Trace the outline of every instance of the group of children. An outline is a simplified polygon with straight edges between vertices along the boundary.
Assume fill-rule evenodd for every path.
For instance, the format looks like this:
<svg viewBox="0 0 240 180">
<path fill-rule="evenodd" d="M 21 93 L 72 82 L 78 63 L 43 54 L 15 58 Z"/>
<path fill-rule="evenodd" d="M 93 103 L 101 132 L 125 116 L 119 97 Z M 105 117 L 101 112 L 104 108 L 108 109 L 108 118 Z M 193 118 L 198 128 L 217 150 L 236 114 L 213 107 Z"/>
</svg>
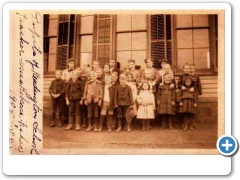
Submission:
<svg viewBox="0 0 240 180">
<path fill-rule="evenodd" d="M 98 61 L 93 62 L 93 67 L 91 70 L 89 66 L 74 69 L 75 64 L 74 59 L 70 59 L 68 63 L 68 69 L 62 71 L 57 69 L 55 73 L 56 78 L 52 82 L 49 88 L 49 92 L 52 99 L 52 119 L 50 127 L 56 126 L 56 112 L 59 111 L 59 117 L 58 126 L 62 127 L 64 119 L 68 119 L 68 124 L 66 130 L 73 129 L 74 125 L 77 131 L 86 126 L 86 132 L 93 131 L 102 131 L 106 119 L 108 132 L 113 131 L 117 123 L 116 133 L 123 130 L 123 124 L 125 124 L 125 128 L 129 133 L 132 129 L 131 123 L 133 119 L 142 120 L 142 131 L 151 130 L 151 121 L 155 119 L 160 119 L 162 123 L 160 129 L 164 129 L 168 125 L 169 129 L 173 129 L 172 121 L 175 115 L 179 114 L 183 115 L 183 124 L 182 129 L 185 130 L 189 129 L 192 130 L 196 127 L 195 116 L 197 112 L 198 102 L 198 96 L 202 94 L 202 90 L 200 78 L 195 72 L 195 65 L 184 64 L 183 69 L 184 73 L 176 79 L 173 74 L 171 68 L 166 59 L 160 61 L 162 69 L 158 70 L 152 67 L 153 63 L 151 59 L 145 59 L 146 67 L 142 70 L 135 69 L 135 61 L 131 59 L 128 61 L 128 65 L 123 72 L 116 68 L 114 60 L 110 60 L 109 64 L 105 64 L 101 69 Z"/>
</svg>

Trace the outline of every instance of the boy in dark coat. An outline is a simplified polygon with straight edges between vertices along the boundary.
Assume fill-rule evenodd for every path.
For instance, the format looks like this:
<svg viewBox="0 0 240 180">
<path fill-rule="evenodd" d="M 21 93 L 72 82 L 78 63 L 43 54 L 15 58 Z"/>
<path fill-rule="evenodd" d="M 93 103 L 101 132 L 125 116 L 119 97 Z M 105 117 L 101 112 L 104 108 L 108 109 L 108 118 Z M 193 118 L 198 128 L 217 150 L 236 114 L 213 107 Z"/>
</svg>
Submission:
<svg viewBox="0 0 240 180">
<path fill-rule="evenodd" d="M 58 109 L 59 117 L 59 122 L 58 126 L 61 127 L 62 125 L 62 113 L 64 100 L 64 96 L 65 82 L 61 79 L 62 71 L 60 70 L 56 70 L 55 75 L 56 79 L 54 79 L 51 83 L 50 87 L 49 88 L 49 92 L 51 96 L 52 106 L 52 121 L 50 125 L 50 127 L 54 127 L 55 125 L 56 113 Z"/>
<path fill-rule="evenodd" d="M 78 131 L 81 129 L 80 124 L 81 124 L 80 107 L 81 99 L 83 92 L 83 82 L 78 77 L 78 72 L 74 70 L 72 78 L 69 80 L 67 85 L 65 99 L 66 97 L 66 103 L 69 107 L 69 121 L 68 126 L 64 129 L 69 130 L 73 128 L 74 121 L 75 119 L 75 123 L 76 129 Z"/>
<path fill-rule="evenodd" d="M 118 130 L 117 128 L 116 132 L 120 132 L 122 128 L 122 119 L 125 119 L 125 115 L 127 110 L 129 107 L 129 106 L 133 106 L 133 100 L 132 91 L 130 87 L 131 86 L 126 85 L 126 75 L 122 73 L 119 77 L 120 83 L 121 84 L 117 85 L 114 93 L 114 107 L 117 108 Z M 127 122 L 127 131 L 131 131 L 131 126 L 130 122 Z"/>
</svg>

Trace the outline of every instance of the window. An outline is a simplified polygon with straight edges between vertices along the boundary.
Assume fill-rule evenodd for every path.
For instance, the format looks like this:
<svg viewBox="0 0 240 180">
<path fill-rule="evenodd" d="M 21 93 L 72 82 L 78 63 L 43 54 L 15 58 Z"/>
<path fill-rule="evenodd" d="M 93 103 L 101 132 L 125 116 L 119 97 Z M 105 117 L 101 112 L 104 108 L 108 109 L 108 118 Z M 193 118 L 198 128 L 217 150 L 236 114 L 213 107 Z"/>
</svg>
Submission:
<svg viewBox="0 0 240 180">
<path fill-rule="evenodd" d="M 92 65 L 93 47 L 93 29 L 94 19 L 94 15 L 81 15 L 80 31 L 80 67 L 85 67 L 88 65 Z"/>
<path fill-rule="evenodd" d="M 93 39 L 94 47 L 93 53 L 94 52 L 93 56 L 93 60 L 95 60 L 99 61 L 100 66 L 103 66 L 104 64 L 109 62 L 111 56 L 112 44 L 112 15 L 103 14 L 99 14 L 94 16 L 94 35 Z"/>
<path fill-rule="evenodd" d="M 176 29 L 177 51 L 177 60 L 176 64 L 177 66 L 177 70 L 182 70 L 183 65 L 186 63 L 192 64 L 193 62 L 196 66 L 196 69 L 203 71 L 208 71 L 213 68 L 214 56 L 212 49 L 215 49 L 215 43 L 211 44 L 211 38 L 212 26 L 210 26 L 210 20 L 209 15 L 193 15 L 176 15 Z"/>
<path fill-rule="evenodd" d="M 57 65 L 56 63 L 57 69 L 63 69 L 67 68 L 67 62 L 68 58 L 74 58 L 74 44 L 75 38 L 75 15 L 70 15 L 66 14 L 68 15 L 59 15 L 58 35 L 57 58 Z"/>
<path fill-rule="evenodd" d="M 56 15 L 44 15 L 44 43 L 43 47 L 44 51 L 44 72 L 51 72 L 55 71 L 56 67 L 56 61 L 57 49 L 56 45 L 57 39 L 57 32 L 58 20 L 58 16 Z"/>
<path fill-rule="evenodd" d="M 159 60 L 162 59 L 168 59 L 168 63 L 171 64 L 172 64 L 172 26 L 171 21 L 172 23 L 172 19 L 171 15 L 166 15 L 161 14 L 157 15 L 152 15 L 150 16 L 151 26 L 150 24 L 151 32 L 150 40 L 151 42 L 151 56 L 153 60 L 153 66 L 156 68 L 160 68 L 160 65 Z"/>
<path fill-rule="evenodd" d="M 147 15 L 140 15 L 136 14 L 132 15 L 128 15 L 121 14 L 123 15 L 117 15 L 116 40 L 117 39 L 116 47 L 117 61 L 121 62 L 121 68 L 123 68 L 127 66 L 129 58 L 130 59 L 134 59 L 136 63 L 136 65 L 140 65 L 142 67 L 146 66 L 145 65 L 144 60 L 147 56 L 147 22 L 146 24 L 147 19 Z"/>
</svg>

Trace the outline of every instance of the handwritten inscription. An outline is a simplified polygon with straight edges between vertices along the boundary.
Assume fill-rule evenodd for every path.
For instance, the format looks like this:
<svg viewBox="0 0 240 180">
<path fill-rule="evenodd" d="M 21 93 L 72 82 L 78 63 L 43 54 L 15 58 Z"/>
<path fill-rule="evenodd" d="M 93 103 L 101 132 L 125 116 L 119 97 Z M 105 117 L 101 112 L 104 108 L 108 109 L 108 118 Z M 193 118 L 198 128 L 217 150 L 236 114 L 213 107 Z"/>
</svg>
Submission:
<svg viewBox="0 0 240 180">
<path fill-rule="evenodd" d="M 14 122 L 16 118 L 16 112 L 17 102 L 17 98 L 13 95 L 11 91 L 10 90 L 11 95 L 10 93 L 10 107 L 9 111 L 10 115 L 10 120 L 11 118 Z M 14 135 L 15 137 L 14 124 L 12 122 L 11 120 L 9 132 L 10 133 L 9 138 L 9 144 L 10 142 L 9 146 L 10 148 L 15 150 L 16 148 L 15 149 Z"/>
<path fill-rule="evenodd" d="M 18 30 L 19 44 L 18 52 L 19 58 L 18 64 L 19 70 L 19 97 L 14 96 L 10 96 L 10 114 L 12 114 L 9 131 L 10 135 L 9 144 L 10 142 L 10 148 L 14 148 L 20 153 L 25 153 L 29 151 L 30 154 L 39 154 L 38 146 L 41 141 L 42 135 L 43 133 L 39 125 L 39 121 L 42 117 L 41 115 L 42 109 L 40 104 L 41 94 L 40 82 L 41 78 L 41 72 L 42 52 L 41 48 L 42 43 L 41 30 L 42 17 L 40 13 L 36 11 L 22 13 L 17 11 L 15 18 L 17 18 L 19 23 L 19 32 Z M 19 116 L 16 116 L 17 112 L 16 109 L 19 111 Z M 13 143 L 17 143 L 16 147 L 13 147 Z M 32 137 L 28 137 L 31 131 Z M 19 108 L 16 108 L 18 104 L 19 104 Z M 15 118 L 19 117 L 19 119 Z"/>
<path fill-rule="evenodd" d="M 25 102 L 27 102 L 24 95 L 25 94 L 24 73 L 24 64 L 23 60 L 26 47 L 30 43 L 25 39 L 24 28 L 24 20 L 27 18 L 19 13 L 17 14 L 20 16 L 19 21 L 19 72 L 20 76 L 19 83 L 20 96 L 19 105 L 19 123 L 17 126 L 19 130 L 19 137 L 18 144 L 19 142 L 18 148 L 18 152 L 23 153 L 24 151 L 24 143 L 28 143 L 24 135 L 27 130 L 27 126 L 24 122 L 24 106 Z M 23 17 L 25 18 L 22 18 Z"/>
</svg>

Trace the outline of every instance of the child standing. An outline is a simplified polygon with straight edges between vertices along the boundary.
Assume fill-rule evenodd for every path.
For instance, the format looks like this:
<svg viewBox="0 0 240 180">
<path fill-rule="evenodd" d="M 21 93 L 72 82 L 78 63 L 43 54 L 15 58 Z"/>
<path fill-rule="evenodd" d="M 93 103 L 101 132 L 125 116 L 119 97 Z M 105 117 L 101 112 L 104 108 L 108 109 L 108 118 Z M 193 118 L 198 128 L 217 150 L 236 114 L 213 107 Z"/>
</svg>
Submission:
<svg viewBox="0 0 240 180">
<path fill-rule="evenodd" d="M 142 120 L 142 130 L 149 130 L 150 128 L 150 120 L 152 120 L 156 117 L 154 116 L 155 104 L 155 100 L 154 95 L 150 90 L 150 86 L 148 82 L 144 81 L 142 84 L 142 89 L 144 90 L 141 90 L 137 98 L 137 103 L 138 101 L 139 107 L 137 113 L 137 118 L 141 120 Z"/>
<path fill-rule="evenodd" d="M 189 76 L 190 77 L 186 77 L 184 81 L 184 89 L 182 89 L 181 100 L 180 104 L 179 113 L 183 113 L 184 122 L 183 125 L 184 126 L 183 129 L 184 131 L 188 129 L 189 126 L 191 131 L 192 129 L 193 131 L 193 119 L 194 115 L 196 112 L 197 103 L 197 99 L 194 90 L 194 85 L 193 85 L 191 77 Z"/>
<path fill-rule="evenodd" d="M 114 107 L 117 108 L 117 112 L 118 128 L 116 131 L 116 132 L 120 132 L 122 129 L 122 120 L 125 119 L 125 115 L 128 108 L 128 107 L 133 105 L 133 99 L 132 92 L 131 88 L 127 85 L 126 84 L 126 75 L 122 73 L 119 77 L 120 83 L 120 84 L 116 86 L 114 96 Z M 131 131 L 131 122 L 127 122 L 127 131 Z"/>
<path fill-rule="evenodd" d="M 116 86 L 120 84 L 119 80 L 118 78 L 120 74 L 119 75 L 117 70 L 113 70 L 111 74 L 112 80 L 111 84 L 112 84 L 113 91 L 115 92 Z M 112 123 L 112 129 L 115 129 L 116 124 L 117 120 L 117 116 L 116 118 L 117 111 L 115 107 L 114 111 Z"/>
<path fill-rule="evenodd" d="M 131 73 L 127 73 L 126 75 L 127 79 L 126 84 L 131 87 L 133 98 L 133 108 L 135 113 L 137 113 L 137 109 L 136 102 L 138 91 L 136 84 L 133 80 L 133 75 Z"/>
<path fill-rule="evenodd" d="M 87 132 L 91 131 L 92 127 L 92 117 L 94 117 L 94 130 L 95 132 L 98 131 L 99 111 L 99 106 L 101 105 L 102 95 L 102 83 L 98 80 L 97 79 L 98 76 L 96 72 L 92 71 L 91 70 L 90 76 L 91 80 L 86 83 L 82 100 L 84 100 L 87 107 L 88 117 L 88 127 L 86 130 Z"/>
<path fill-rule="evenodd" d="M 160 84 L 157 94 L 157 105 L 158 105 L 157 109 L 157 113 L 161 115 L 162 123 L 162 125 L 160 129 L 164 129 L 166 125 L 166 121 L 168 120 L 168 123 L 169 129 L 173 129 L 172 125 L 173 115 L 175 115 L 175 93 L 174 88 L 175 90 L 174 84 L 172 84 L 172 75 L 170 74 L 166 74 L 162 77 L 163 79 L 164 84 Z"/>
<path fill-rule="evenodd" d="M 62 125 L 62 113 L 64 100 L 64 96 L 65 90 L 64 92 L 65 87 L 65 83 L 64 80 L 61 79 L 62 73 L 62 71 L 60 70 L 56 70 L 55 73 L 56 80 L 55 78 L 51 83 L 50 87 L 49 88 L 49 92 L 51 96 L 52 106 L 52 121 L 50 125 L 50 127 L 54 127 L 55 125 L 56 113 L 58 109 L 59 117 L 59 122 L 58 126 L 61 127 Z"/>
<path fill-rule="evenodd" d="M 98 131 L 101 132 L 103 127 L 103 123 L 106 117 L 106 116 L 108 112 L 107 122 L 108 132 L 111 132 L 112 130 L 113 111 L 114 108 L 113 107 L 114 92 L 114 88 L 113 88 L 111 83 L 112 81 L 112 77 L 110 76 L 105 76 L 105 82 L 103 86 L 103 96 L 102 94 L 103 99 L 101 105 L 100 121 L 100 125 Z"/>
<path fill-rule="evenodd" d="M 73 128 L 74 120 L 75 122 L 76 129 L 78 132 L 81 128 L 80 125 L 81 121 L 80 112 L 80 103 L 83 92 L 83 82 L 78 77 L 78 72 L 76 71 L 74 71 L 72 77 L 73 78 L 70 78 L 67 85 L 65 99 L 66 97 L 66 104 L 68 105 L 69 113 L 68 111 L 69 117 L 69 121 L 68 125 L 65 129 L 65 130 L 69 130 Z"/>
<path fill-rule="evenodd" d="M 194 90 L 197 101 L 198 102 L 199 95 L 202 95 L 202 86 L 201 81 L 199 75 L 195 73 L 195 71 L 196 69 L 194 64 L 191 64 L 190 67 L 190 75 L 192 76 L 192 80 L 194 85 Z M 194 114 L 193 126 L 196 127 L 197 125 L 196 121 L 197 109 L 196 110 L 196 114 Z"/>
</svg>

